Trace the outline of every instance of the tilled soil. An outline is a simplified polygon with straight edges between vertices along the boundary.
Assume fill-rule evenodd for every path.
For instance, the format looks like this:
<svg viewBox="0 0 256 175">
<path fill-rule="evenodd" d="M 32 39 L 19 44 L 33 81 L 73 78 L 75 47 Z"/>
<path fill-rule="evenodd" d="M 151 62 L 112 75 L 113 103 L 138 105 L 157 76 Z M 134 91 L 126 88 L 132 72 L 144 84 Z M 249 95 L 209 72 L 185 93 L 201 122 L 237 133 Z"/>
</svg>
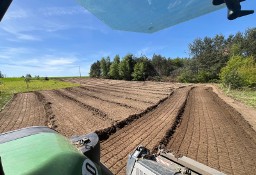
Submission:
<svg viewBox="0 0 256 175">
<path fill-rule="evenodd" d="M 68 137 L 70 137 L 76 135 L 80 135 L 95 131 L 95 129 L 99 129 L 111 126 L 112 121 L 104 116 L 104 114 L 100 114 L 99 111 L 90 108 L 86 106 L 84 106 L 72 100 L 58 94 L 53 91 L 42 91 L 41 93 L 45 98 L 45 100 L 51 103 L 51 108 L 53 112 L 54 116 L 55 117 L 51 120 L 56 127 L 55 129 L 62 134 Z"/>
<path fill-rule="evenodd" d="M 77 87 L 58 90 L 33 92 L 16 94 L 13 98 L 0 113 L 0 132 L 4 132 L 25 127 L 39 125 L 47 126 L 56 130 L 62 134 L 68 137 L 106 129 L 115 126 L 123 126 L 130 121 L 135 119 L 139 116 L 152 109 L 172 93 L 172 88 L 177 86 L 171 83 L 166 84 L 166 87 L 159 87 L 155 89 L 150 89 L 150 87 L 157 87 L 157 83 L 151 84 L 152 83 L 131 82 L 131 86 L 127 81 L 104 80 L 90 79 L 74 79 L 75 82 L 83 82 L 81 86 Z M 68 81 L 73 81 L 72 79 Z"/>
<path fill-rule="evenodd" d="M 186 156 L 228 174 L 254 174 L 256 170 L 256 133 L 239 112 L 227 104 L 214 93 L 211 88 L 203 86 L 192 87 L 187 85 L 170 83 L 156 82 L 132 82 L 116 80 L 81 79 L 74 78 L 65 81 L 80 83 L 80 87 L 57 90 L 15 94 L 13 98 L 0 113 L 0 132 L 4 132 L 25 127 L 39 125 L 48 126 L 56 130 L 63 135 L 70 137 L 74 135 L 80 135 L 96 131 L 100 137 L 101 143 L 101 162 L 105 164 L 114 174 L 125 174 L 125 168 L 127 161 L 127 155 L 133 151 L 138 145 L 142 145 L 154 152 L 159 145 L 164 145 L 166 149 L 172 152 L 177 156 Z"/>
<path fill-rule="evenodd" d="M 181 124 L 174 133 L 173 137 L 167 145 L 167 149 L 179 156 L 180 155 L 184 155 L 225 173 L 230 174 L 254 174 L 256 171 L 256 133 L 248 123 L 244 120 L 242 116 L 218 97 L 210 88 L 200 87 L 196 87 L 191 92 L 188 98 Z"/>
<path fill-rule="evenodd" d="M 39 125 L 47 125 L 47 120 L 46 113 L 44 109 L 44 105 L 39 101 L 36 94 L 32 93 L 22 93 L 20 94 L 15 94 L 13 98 L 3 111 L 0 112 L 0 133 L 5 132 L 12 130 L 19 129 L 25 127 Z"/>
<path fill-rule="evenodd" d="M 177 90 L 164 102 L 157 108 L 124 128 L 119 130 L 114 134 L 110 136 L 107 140 L 102 142 L 101 147 L 101 162 L 105 164 L 114 174 L 125 174 L 125 168 L 127 161 L 127 157 L 129 153 L 133 150 L 139 145 L 143 145 L 152 150 L 157 146 L 158 146 L 161 140 L 165 135 L 166 133 L 175 122 L 177 117 L 181 111 L 185 104 L 186 99 L 191 87 L 185 87 Z"/>
</svg>

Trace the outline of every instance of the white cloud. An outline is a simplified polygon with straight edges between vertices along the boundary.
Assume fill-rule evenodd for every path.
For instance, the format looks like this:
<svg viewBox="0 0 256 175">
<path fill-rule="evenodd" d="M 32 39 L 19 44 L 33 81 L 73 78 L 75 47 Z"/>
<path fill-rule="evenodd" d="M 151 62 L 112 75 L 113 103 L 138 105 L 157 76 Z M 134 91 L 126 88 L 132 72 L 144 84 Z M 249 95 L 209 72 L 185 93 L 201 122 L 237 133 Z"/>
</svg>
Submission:
<svg viewBox="0 0 256 175">
<path fill-rule="evenodd" d="M 47 59 L 45 62 L 46 65 L 54 66 L 58 65 L 59 66 L 67 65 L 71 65 L 76 62 L 74 61 L 77 59 L 71 58 L 57 58 L 53 59 Z"/>
<path fill-rule="evenodd" d="M 167 46 L 147 46 L 149 47 L 145 47 L 141 49 L 140 49 L 136 52 L 135 56 L 139 57 L 140 56 L 144 56 L 151 57 L 153 54 L 158 52 L 162 50 L 167 48 Z"/>
<path fill-rule="evenodd" d="M 4 23 L 4 24 L 0 26 L 0 30 L 1 29 L 5 32 L 9 34 L 14 35 L 16 39 L 10 38 L 12 39 L 7 38 L 7 40 L 12 41 L 26 40 L 33 41 L 41 41 L 42 39 L 38 36 L 30 34 L 24 34 L 30 32 L 36 29 L 36 28 L 32 26 L 28 26 L 24 24 L 22 24 L 18 22 L 10 22 L 8 23 Z"/>
<path fill-rule="evenodd" d="M 136 56 L 140 56 L 145 55 L 146 57 L 147 53 L 152 49 L 150 47 L 147 47 L 143 48 L 137 51 L 138 52 L 134 55 Z"/>
<path fill-rule="evenodd" d="M 102 59 L 100 58 L 109 56 L 111 57 L 112 56 L 112 52 L 108 51 L 99 51 L 96 53 L 94 53 L 90 55 L 91 58 L 98 59 Z"/>
<path fill-rule="evenodd" d="M 23 40 L 38 41 L 42 40 L 41 39 L 40 37 L 26 34 L 17 34 L 17 38 Z"/>
<path fill-rule="evenodd" d="M 23 54 L 25 54 L 33 52 L 33 50 L 31 49 L 20 47 L 0 47 L 0 60 L 3 59 L 8 59 L 15 58 Z"/>
<path fill-rule="evenodd" d="M 17 9 L 11 11 L 11 10 L 6 13 L 5 17 L 4 15 L 4 20 L 11 20 L 25 18 L 29 17 L 28 11 L 27 13 L 24 9 L 17 8 Z"/>
<path fill-rule="evenodd" d="M 49 7 L 40 9 L 40 12 L 45 16 L 56 16 L 69 15 L 84 14 L 88 14 L 89 12 L 83 8 L 78 6 L 73 6 L 75 7 Z"/>
</svg>

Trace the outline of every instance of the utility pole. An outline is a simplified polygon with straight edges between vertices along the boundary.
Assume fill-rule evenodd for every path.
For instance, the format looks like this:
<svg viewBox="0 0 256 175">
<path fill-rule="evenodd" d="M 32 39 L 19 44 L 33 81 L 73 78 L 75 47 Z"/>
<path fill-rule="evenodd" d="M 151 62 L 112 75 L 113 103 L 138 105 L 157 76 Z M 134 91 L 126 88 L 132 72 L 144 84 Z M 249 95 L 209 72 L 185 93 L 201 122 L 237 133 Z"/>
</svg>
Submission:
<svg viewBox="0 0 256 175">
<path fill-rule="evenodd" d="M 79 71 L 80 77 L 81 79 L 81 74 L 80 67 L 79 65 Z"/>
</svg>

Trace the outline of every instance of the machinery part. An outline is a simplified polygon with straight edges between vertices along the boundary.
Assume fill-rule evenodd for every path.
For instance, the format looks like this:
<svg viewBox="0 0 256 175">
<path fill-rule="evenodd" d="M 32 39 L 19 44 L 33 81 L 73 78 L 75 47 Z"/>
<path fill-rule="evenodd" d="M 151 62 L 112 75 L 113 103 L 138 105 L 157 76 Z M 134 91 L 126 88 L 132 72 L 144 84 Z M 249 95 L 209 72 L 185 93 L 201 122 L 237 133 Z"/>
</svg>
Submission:
<svg viewBox="0 0 256 175">
<path fill-rule="evenodd" d="M 30 127 L 0 134 L 0 153 L 2 161 L 3 171 L 5 175 L 14 174 L 34 174 L 38 175 L 45 174 L 65 175 L 76 174 L 101 175 L 103 171 L 102 172 L 101 164 L 97 163 L 99 153 L 96 151 L 99 151 L 99 147 L 98 138 L 96 134 L 92 133 L 88 135 L 80 136 L 87 139 L 82 139 L 83 145 L 85 148 L 83 153 L 72 144 L 69 139 L 68 139 L 47 127 Z M 93 158 L 92 154 L 95 153 L 97 158 L 92 160 L 84 155 L 87 155 Z"/>
<path fill-rule="evenodd" d="M 4 173 L 2 165 L 1 156 L 0 159 L 0 174 L 3 175 L 4 175 Z"/>
<path fill-rule="evenodd" d="M 100 163 L 100 148 L 99 139 L 96 133 L 90 133 L 90 134 L 79 136 L 73 137 L 70 139 L 73 144 L 74 145 L 87 157 L 96 163 Z"/>
<path fill-rule="evenodd" d="M 225 3 L 228 9 L 228 12 L 227 17 L 229 20 L 233 20 L 239 17 L 240 17 L 252 14 L 254 13 L 254 10 L 241 10 L 241 7 L 240 2 L 246 1 L 244 0 L 213 0 L 212 3 L 214 5 L 220 5 L 224 3 Z"/>
<path fill-rule="evenodd" d="M 10 5 L 12 1 L 13 0 L 0 0 L 0 21 L 1 21 L 6 12 Z"/>
<path fill-rule="evenodd" d="M 142 173 L 149 175 L 163 175 L 161 174 L 170 175 L 178 175 L 176 174 L 185 175 L 197 175 L 201 174 L 208 175 L 224 175 L 224 173 L 218 171 L 189 158 L 184 156 L 180 158 L 176 158 L 173 154 L 165 152 L 161 149 L 157 155 L 150 155 L 148 150 L 142 146 L 138 146 L 133 153 L 129 155 L 127 164 L 126 175 L 131 175 L 144 174 Z"/>
</svg>

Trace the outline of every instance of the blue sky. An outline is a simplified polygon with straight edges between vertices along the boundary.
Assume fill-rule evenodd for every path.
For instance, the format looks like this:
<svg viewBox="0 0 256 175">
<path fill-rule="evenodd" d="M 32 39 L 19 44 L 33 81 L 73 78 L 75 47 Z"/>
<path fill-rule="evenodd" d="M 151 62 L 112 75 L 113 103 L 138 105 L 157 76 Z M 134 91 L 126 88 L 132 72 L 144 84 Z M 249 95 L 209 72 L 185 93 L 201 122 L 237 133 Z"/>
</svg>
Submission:
<svg viewBox="0 0 256 175">
<path fill-rule="evenodd" d="M 0 24 L 0 71 L 10 77 L 19 77 L 28 73 L 33 75 L 48 76 L 79 76 L 79 67 L 80 65 L 82 75 L 88 75 L 91 64 L 102 57 L 110 56 L 112 59 L 117 53 L 122 57 L 128 53 L 138 55 L 145 55 L 151 58 L 154 53 L 173 58 L 178 57 L 189 57 L 188 44 L 192 42 L 196 38 L 208 36 L 212 37 L 218 34 L 222 34 L 226 36 L 233 34 L 239 31 L 244 32 L 245 30 L 256 26 L 256 14 L 241 18 L 234 21 L 229 21 L 226 19 L 227 13 L 226 9 L 219 10 L 214 12 L 157 32 L 150 34 L 130 32 L 113 30 L 98 19 L 78 4 L 76 0 L 14 0 L 5 16 Z M 242 4 L 242 9 L 252 9 L 256 10 L 254 0 L 248 0 Z"/>
</svg>

